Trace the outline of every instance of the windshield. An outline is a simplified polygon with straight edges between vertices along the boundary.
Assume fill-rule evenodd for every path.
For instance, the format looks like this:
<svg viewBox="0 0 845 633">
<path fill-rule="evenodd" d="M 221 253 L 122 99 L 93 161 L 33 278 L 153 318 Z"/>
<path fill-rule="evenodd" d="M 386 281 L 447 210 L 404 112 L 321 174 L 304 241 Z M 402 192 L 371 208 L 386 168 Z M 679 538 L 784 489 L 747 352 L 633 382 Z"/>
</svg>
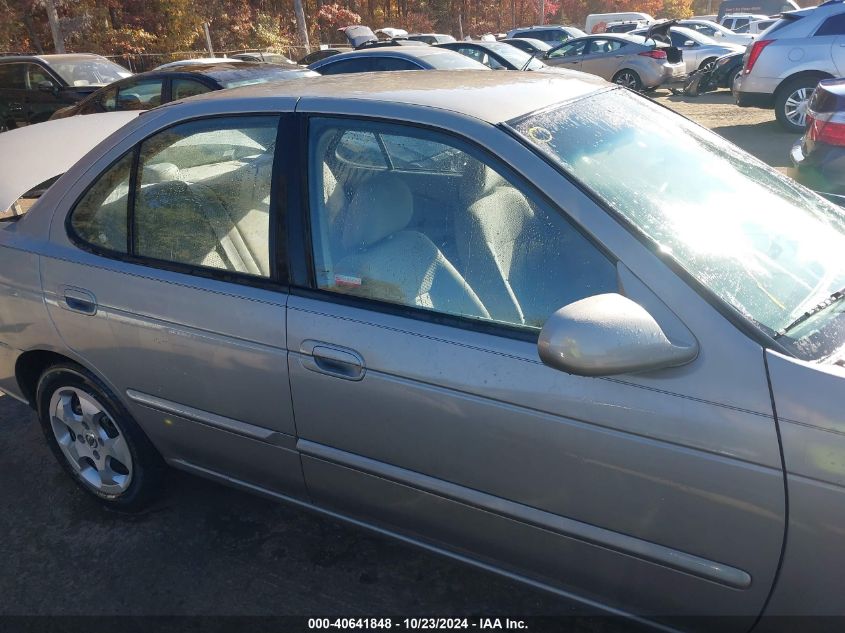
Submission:
<svg viewBox="0 0 845 633">
<path fill-rule="evenodd" d="M 523 69 L 524 66 L 526 69 L 535 70 L 545 67 L 545 64 L 536 59 L 532 59 L 530 54 L 512 45 L 505 43 L 487 43 L 486 46 L 490 51 L 499 55 L 509 62 L 517 69 Z M 526 66 L 530 58 L 531 60 L 527 67 Z"/>
<path fill-rule="evenodd" d="M 68 85 L 77 87 L 86 86 L 103 86 L 132 75 L 131 72 L 119 65 L 105 59 L 91 58 L 75 58 L 51 59 L 47 56 L 44 60 Z"/>
<path fill-rule="evenodd" d="M 819 359 L 830 355 L 845 343 L 845 316 L 839 302 L 785 333 L 784 328 L 845 286 L 845 217 L 842 210 L 773 170 L 719 136 L 627 90 L 611 89 L 580 101 L 517 120 L 510 125 L 529 142 L 593 192 L 657 246 L 658 253 L 671 258 L 714 295 L 802 359 Z"/>
</svg>

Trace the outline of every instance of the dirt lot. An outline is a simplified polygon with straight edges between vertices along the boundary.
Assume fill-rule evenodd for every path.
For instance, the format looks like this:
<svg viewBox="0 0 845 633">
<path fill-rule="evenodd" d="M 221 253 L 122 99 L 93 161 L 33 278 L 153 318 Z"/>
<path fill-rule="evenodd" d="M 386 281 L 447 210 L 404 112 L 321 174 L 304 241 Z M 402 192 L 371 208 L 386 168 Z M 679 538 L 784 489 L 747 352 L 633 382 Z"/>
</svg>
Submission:
<svg viewBox="0 0 845 633">
<path fill-rule="evenodd" d="M 772 110 L 749 108 L 740 108 L 734 104 L 730 91 L 724 90 L 705 94 L 698 97 L 673 96 L 668 91 L 660 90 L 651 95 L 656 101 L 713 130 L 770 165 L 783 171 L 789 163 L 789 150 L 796 138 L 795 134 L 783 130 L 776 121 Z"/>
<path fill-rule="evenodd" d="M 0 568 L 0 615 L 21 614 L 62 615 L 130 614 L 281 615 L 285 614 L 356 616 L 399 615 L 563 615 L 571 606 L 552 596 L 333 521 L 174 472 L 164 498 L 147 513 L 131 518 L 105 512 L 72 484 L 50 454 L 29 409 L 8 397 L 0 397 L 0 525 L 2 561 Z M 785 167 L 794 136 L 780 131 L 770 111 L 736 108 L 725 91 L 693 99 L 658 93 L 655 99 L 715 130 L 775 167 Z"/>
</svg>

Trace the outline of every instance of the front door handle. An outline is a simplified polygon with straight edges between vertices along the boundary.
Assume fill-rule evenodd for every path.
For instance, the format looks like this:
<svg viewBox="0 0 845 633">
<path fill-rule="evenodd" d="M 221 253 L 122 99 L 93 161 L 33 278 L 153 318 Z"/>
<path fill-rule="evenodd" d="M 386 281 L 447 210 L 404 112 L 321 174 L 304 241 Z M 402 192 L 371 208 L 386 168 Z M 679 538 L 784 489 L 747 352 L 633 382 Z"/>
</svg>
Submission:
<svg viewBox="0 0 845 633">
<path fill-rule="evenodd" d="M 305 340 L 300 347 L 300 360 L 303 366 L 308 370 L 347 380 L 358 381 L 364 378 L 365 372 L 365 363 L 363 357 L 353 350 L 327 343 L 311 340 Z"/>
<path fill-rule="evenodd" d="M 23 109 L 23 105 L 20 103 L 14 102 L 12 102 L 8 104 L 8 110 L 11 112 L 21 112 Z"/>
<path fill-rule="evenodd" d="M 96 314 L 97 310 L 97 304 L 95 296 L 90 292 L 83 289 L 72 287 L 63 287 L 60 292 L 63 302 L 63 306 L 72 311 L 91 316 Z"/>
</svg>

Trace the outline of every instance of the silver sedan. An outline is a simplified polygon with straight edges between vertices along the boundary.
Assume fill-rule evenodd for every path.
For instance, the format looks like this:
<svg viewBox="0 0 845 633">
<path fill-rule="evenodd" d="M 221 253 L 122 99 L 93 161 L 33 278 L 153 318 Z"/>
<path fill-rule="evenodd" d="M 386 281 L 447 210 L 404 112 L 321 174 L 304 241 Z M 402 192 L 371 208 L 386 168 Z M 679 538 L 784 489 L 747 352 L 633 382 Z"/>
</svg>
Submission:
<svg viewBox="0 0 845 633">
<path fill-rule="evenodd" d="M 581 71 L 596 75 L 634 90 L 657 87 L 663 84 L 680 81 L 686 74 L 681 52 L 676 48 L 652 41 L 647 41 L 641 36 L 622 34 L 602 34 L 570 40 L 545 53 L 542 58 L 548 66 Z"/>
<path fill-rule="evenodd" d="M 696 70 L 710 67 L 718 57 L 732 53 L 745 51 L 746 46 L 732 43 L 717 41 L 710 37 L 693 29 L 676 26 L 672 26 L 668 31 L 668 34 L 656 35 L 657 41 L 663 40 L 682 51 L 687 73 L 691 73 Z M 644 36 L 648 33 L 649 29 L 641 29 L 632 33 Z M 658 33 L 658 28 L 653 26 L 651 30 Z"/>
<path fill-rule="evenodd" d="M 576 613 L 602 611 L 712 631 L 713 621 L 695 616 L 722 614 L 718 629 L 744 631 L 761 615 L 844 615 L 845 555 L 845 368 L 845 218 L 839 209 L 708 131 L 632 92 L 585 75 L 432 71 L 319 78 L 218 91 L 146 112 L 75 117 L 9 132 L 0 141 L 0 209 L 64 171 L 26 214 L 0 226 L 0 389 L 34 408 L 53 453 L 80 488 L 109 507 L 135 511 L 162 491 L 166 465 L 361 525 L 571 598 Z M 67 141 L 39 153 L 54 132 Z"/>
</svg>

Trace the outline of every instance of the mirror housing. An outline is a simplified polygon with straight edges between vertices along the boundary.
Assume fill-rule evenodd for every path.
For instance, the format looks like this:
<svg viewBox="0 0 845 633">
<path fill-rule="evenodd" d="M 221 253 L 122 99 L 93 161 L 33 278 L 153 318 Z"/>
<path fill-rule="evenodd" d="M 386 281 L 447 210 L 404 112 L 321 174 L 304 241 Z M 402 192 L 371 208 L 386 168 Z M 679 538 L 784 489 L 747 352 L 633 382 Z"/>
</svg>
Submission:
<svg viewBox="0 0 845 633">
<path fill-rule="evenodd" d="M 58 92 L 57 86 L 51 81 L 47 80 L 43 80 L 38 82 L 36 86 L 38 91 L 43 92 L 54 94 Z"/>
<path fill-rule="evenodd" d="M 684 47 L 693 47 L 697 44 L 692 40 L 686 40 L 684 43 Z"/>
<path fill-rule="evenodd" d="M 676 344 L 670 341 L 656 320 L 640 305 L 617 293 L 609 293 L 589 297 L 570 304 L 560 309 L 549 318 L 541 331 L 538 342 L 538 354 L 545 365 L 568 373 L 584 376 L 603 376 L 650 371 L 687 364 L 698 356 L 698 344 L 694 341 L 690 344 Z"/>
</svg>

